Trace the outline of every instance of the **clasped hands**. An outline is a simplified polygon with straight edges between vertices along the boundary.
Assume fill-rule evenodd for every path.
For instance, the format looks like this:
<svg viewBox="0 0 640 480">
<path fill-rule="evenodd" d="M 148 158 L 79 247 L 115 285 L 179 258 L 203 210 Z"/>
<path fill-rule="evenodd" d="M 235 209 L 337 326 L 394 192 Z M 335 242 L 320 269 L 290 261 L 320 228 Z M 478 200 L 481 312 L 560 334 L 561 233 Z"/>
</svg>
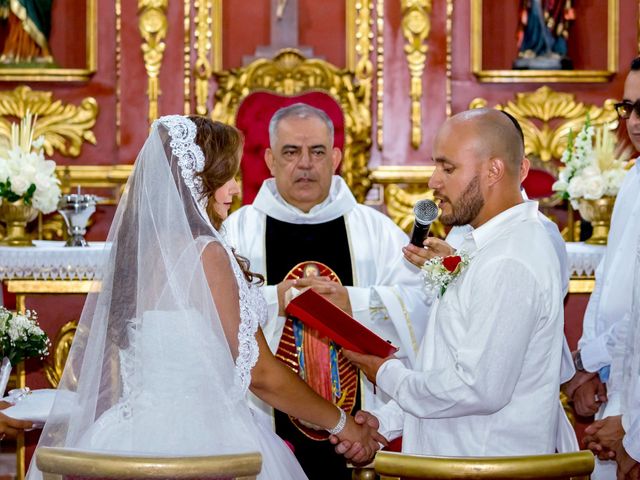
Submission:
<svg viewBox="0 0 640 480">
<path fill-rule="evenodd" d="M 640 464 L 629 455 L 624 448 L 622 441 L 625 433 L 622 423 L 622 419 L 621 415 L 617 415 L 604 418 L 596 421 L 585 429 L 585 435 L 583 442 L 600 460 L 615 460 L 618 465 L 617 474 L 618 480 L 629 479 L 636 479 L 640 478 Z"/>
<path fill-rule="evenodd" d="M 330 442 L 336 446 L 334 451 L 341 454 L 353 464 L 360 465 L 369 463 L 373 458 L 377 450 L 382 446 L 388 446 L 388 441 L 378 432 L 379 424 L 377 418 L 368 412 L 364 411 L 358 411 L 354 417 L 349 417 L 345 428 L 339 435 L 330 435 Z"/>
</svg>

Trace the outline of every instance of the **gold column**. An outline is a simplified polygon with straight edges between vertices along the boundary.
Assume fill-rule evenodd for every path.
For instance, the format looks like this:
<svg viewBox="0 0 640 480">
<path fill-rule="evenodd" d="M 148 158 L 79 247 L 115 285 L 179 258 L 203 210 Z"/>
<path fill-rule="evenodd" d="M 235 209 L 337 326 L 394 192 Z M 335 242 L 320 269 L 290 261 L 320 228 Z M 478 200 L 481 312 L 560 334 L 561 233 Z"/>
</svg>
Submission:
<svg viewBox="0 0 640 480">
<path fill-rule="evenodd" d="M 196 25 L 195 32 L 197 57 L 194 69 L 195 77 L 196 112 L 201 115 L 207 114 L 207 103 L 209 92 L 209 83 L 212 73 L 212 68 L 210 59 L 212 47 L 212 0 L 197 0 L 195 3 L 196 12 L 195 25 Z"/>
<path fill-rule="evenodd" d="M 377 146 L 379 150 L 383 149 L 384 140 L 383 135 L 384 111 L 384 0 L 377 0 L 376 3 L 376 119 L 377 117 L 376 130 Z"/>
<path fill-rule="evenodd" d="M 429 16 L 431 12 L 432 4 L 431 0 L 401 0 L 402 16 L 402 30 L 407 42 L 404 48 L 409 68 L 411 78 L 410 85 L 411 111 L 411 143 L 414 149 L 418 149 L 422 141 L 421 111 L 422 87 L 422 76 L 424 71 L 428 47 L 425 43 L 430 33 L 431 24 Z"/>
<path fill-rule="evenodd" d="M 191 112 L 191 91 L 190 93 L 191 85 L 191 27 L 191 0 L 184 0 L 184 10 L 183 14 L 184 18 L 183 24 L 184 28 L 184 52 L 183 64 L 184 84 L 183 91 L 184 103 L 183 110 L 185 115 L 189 115 Z"/>
<path fill-rule="evenodd" d="M 353 71 L 361 86 L 365 90 L 364 102 L 368 109 L 371 103 L 371 96 L 372 76 L 373 66 L 370 58 L 370 54 L 373 50 L 372 41 L 373 36 L 372 27 L 372 0 L 360 0 L 347 7 L 351 11 L 347 15 L 347 33 L 348 37 L 347 46 L 347 68 Z"/>
<path fill-rule="evenodd" d="M 159 83 L 159 74 L 166 45 L 164 41 L 168 27 L 168 23 L 166 13 L 168 5 L 168 0 L 138 0 L 138 21 L 139 31 L 143 41 L 141 47 L 148 77 L 148 88 L 147 92 L 149 100 L 148 120 L 150 124 L 158 117 L 158 98 L 161 93 Z"/>
</svg>

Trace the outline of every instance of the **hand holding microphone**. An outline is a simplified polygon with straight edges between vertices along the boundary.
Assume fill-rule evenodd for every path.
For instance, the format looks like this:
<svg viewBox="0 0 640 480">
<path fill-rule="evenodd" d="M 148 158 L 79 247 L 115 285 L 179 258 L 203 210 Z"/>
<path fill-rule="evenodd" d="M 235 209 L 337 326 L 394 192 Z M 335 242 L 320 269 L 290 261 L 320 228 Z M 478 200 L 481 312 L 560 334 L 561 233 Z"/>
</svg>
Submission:
<svg viewBox="0 0 640 480">
<path fill-rule="evenodd" d="M 413 208 L 415 217 L 410 243 L 418 247 L 423 247 L 423 243 L 428 235 L 431 224 L 438 218 L 438 206 L 431 200 L 426 199 L 424 200 L 419 200 Z"/>
<path fill-rule="evenodd" d="M 425 262 L 437 256 L 446 256 L 454 253 L 454 249 L 444 241 L 435 237 L 427 238 L 431 224 L 435 221 L 438 215 L 438 209 L 435 203 L 430 200 L 419 200 L 414 207 L 415 219 L 410 244 L 403 248 L 403 251 L 405 259 L 419 268 L 423 266 Z M 424 245 L 427 243 L 429 248 Z"/>
</svg>

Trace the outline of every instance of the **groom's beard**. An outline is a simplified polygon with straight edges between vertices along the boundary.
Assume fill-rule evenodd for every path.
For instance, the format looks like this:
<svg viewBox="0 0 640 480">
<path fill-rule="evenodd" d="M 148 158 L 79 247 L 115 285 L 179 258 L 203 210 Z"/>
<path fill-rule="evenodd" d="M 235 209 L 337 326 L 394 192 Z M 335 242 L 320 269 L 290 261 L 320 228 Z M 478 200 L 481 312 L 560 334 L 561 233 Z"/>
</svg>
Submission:
<svg viewBox="0 0 640 480">
<path fill-rule="evenodd" d="M 441 213 L 440 220 L 442 224 L 450 226 L 458 226 L 470 224 L 478 215 L 484 204 L 484 199 L 480 190 L 480 185 L 479 176 L 475 176 L 469 183 L 458 199 L 455 204 L 446 199 L 450 205 L 451 213 L 447 214 Z"/>
</svg>

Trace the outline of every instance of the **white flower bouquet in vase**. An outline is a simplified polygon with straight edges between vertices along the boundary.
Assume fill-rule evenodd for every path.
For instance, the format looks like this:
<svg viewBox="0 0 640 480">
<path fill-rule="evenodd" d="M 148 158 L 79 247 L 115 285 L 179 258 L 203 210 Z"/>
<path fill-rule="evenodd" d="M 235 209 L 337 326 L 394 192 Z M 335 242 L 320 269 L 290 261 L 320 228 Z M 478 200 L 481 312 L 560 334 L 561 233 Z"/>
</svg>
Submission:
<svg viewBox="0 0 640 480">
<path fill-rule="evenodd" d="M 579 210 L 582 218 L 593 225 L 593 235 L 585 243 L 606 245 L 613 207 L 626 173 L 626 166 L 631 154 L 631 150 L 621 148 L 617 143 L 616 135 L 608 125 L 592 126 L 588 117 L 585 125 L 575 137 L 570 133 L 567 147 L 560 161 L 566 166 L 559 172 L 559 178 L 551 187 L 564 199 L 570 201 L 573 208 Z"/>
<path fill-rule="evenodd" d="M 28 110 L 20 124 L 11 124 L 11 136 L 8 143 L 0 146 L 0 217 L 6 224 L 6 234 L 0 244 L 12 246 L 33 246 L 31 240 L 26 233 L 26 223 L 35 219 L 39 211 L 46 214 L 56 210 L 61 193 L 59 186 L 60 182 L 55 173 L 56 162 L 45 159 L 43 151 L 44 137 L 41 136 L 34 140 L 36 119 Z"/>
<path fill-rule="evenodd" d="M 48 353 L 50 342 L 47 336 L 37 323 L 37 314 L 33 311 L 28 310 L 24 313 L 16 313 L 0 306 L 0 346 L 2 357 L 2 363 L 0 367 L 0 393 L 4 394 L 8 382 L 12 367 L 27 358 L 36 357 L 44 358 Z"/>
</svg>

